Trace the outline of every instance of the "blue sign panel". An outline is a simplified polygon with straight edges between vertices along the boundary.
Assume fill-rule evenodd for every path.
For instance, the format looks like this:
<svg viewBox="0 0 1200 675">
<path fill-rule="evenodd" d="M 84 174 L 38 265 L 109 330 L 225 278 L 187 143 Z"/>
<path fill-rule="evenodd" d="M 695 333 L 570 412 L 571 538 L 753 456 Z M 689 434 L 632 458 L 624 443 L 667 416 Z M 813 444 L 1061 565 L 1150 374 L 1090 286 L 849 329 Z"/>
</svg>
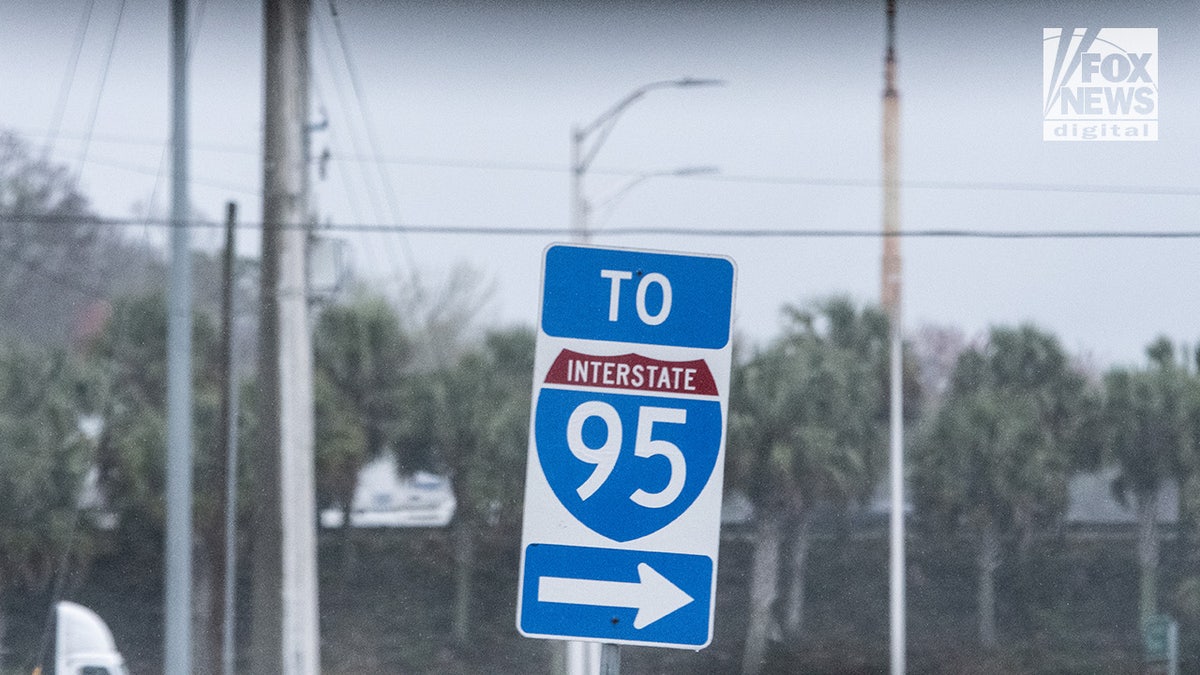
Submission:
<svg viewBox="0 0 1200 675">
<path fill-rule="evenodd" d="M 583 525 L 611 539 L 622 542 L 633 540 L 660 530 L 689 508 L 711 477 L 720 448 L 722 419 L 719 401 L 542 388 L 535 414 L 535 440 L 542 469 L 557 498 Z"/>
<path fill-rule="evenodd" d="M 714 567 L 712 559 L 706 556 L 545 544 L 532 544 L 526 547 L 522 593 L 524 605 L 520 618 L 521 630 L 530 635 L 562 635 L 565 628 L 573 636 L 610 642 L 664 643 L 702 648 L 710 641 L 709 621 Z"/>
<path fill-rule="evenodd" d="M 731 351 L 731 325 L 735 268 L 728 258 L 553 244 L 545 250 L 542 305 L 534 367 L 534 386 L 517 614 L 517 627 L 527 636 L 700 649 L 711 641 L 720 526 L 721 484 Z"/>
<path fill-rule="evenodd" d="M 730 340 L 734 267 L 728 259 L 646 252 L 557 245 L 546 250 L 541 328 L 550 336 L 710 349 L 724 348 Z"/>
</svg>

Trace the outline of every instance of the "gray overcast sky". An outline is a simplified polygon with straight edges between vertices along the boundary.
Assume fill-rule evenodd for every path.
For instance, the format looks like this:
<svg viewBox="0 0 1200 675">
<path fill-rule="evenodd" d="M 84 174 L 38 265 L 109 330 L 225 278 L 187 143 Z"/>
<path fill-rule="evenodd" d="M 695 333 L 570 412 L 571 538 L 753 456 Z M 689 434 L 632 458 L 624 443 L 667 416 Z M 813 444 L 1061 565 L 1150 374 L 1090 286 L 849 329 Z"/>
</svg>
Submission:
<svg viewBox="0 0 1200 675">
<path fill-rule="evenodd" d="M 315 188 L 322 221 L 349 223 L 505 227 L 565 227 L 568 220 L 568 136 L 571 123 L 587 123 L 639 84 L 684 76 L 725 78 L 725 87 L 656 91 L 628 109 L 601 150 L 586 183 L 588 197 L 598 203 L 636 174 L 700 165 L 720 167 L 721 175 L 649 179 L 597 215 L 595 243 L 727 254 L 738 263 L 737 330 L 755 339 L 776 333 L 780 305 L 844 291 L 863 301 L 878 298 L 880 242 L 877 238 L 733 238 L 616 235 L 621 228 L 645 226 L 708 229 L 800 228 L 856 231 L 879 228 L 883 1 L 850 3 L 682 2 L 527 3 L 339 2 L 338 10 L 361 88 L 356 96 L 327 2 L 313 2 L 314 111 L 324 108 L 331 126 L 313 140 L 333 153 L 329 176 Z M 1199 230 L 1200 12 L 1195 4 L 900 2 L 898 17 L 899 83 L 902 99 L 902 224 L 905 229 L 1054 230 Z M 1194 343 L 1200 336 L 1195 288 L 1200 287 L 1199 240 L 1055 240 L 905 239 L 906 325 L 949 324 L 975 336 L 991 324 L 1032 320 L 1058 334 L 1069 349 L 1103 362 L 1139 362 L 1143 346 L 1159 332 Z M 126 0 L 103 90 L 99 87 L 120 1 L 96 0 L 53 155 L 82 173 L 82 183 L 103 216 L 143 215 L 152 196 L 160 215 L 170 193 L 164 168 L 168 121 L 167 2 Z M 191 70 L 192 198 L 199 211 L 217 218 L 226 200 L 238 200 L 244 220 L 260 220 L 261 20 L 258 3 L 210 0 L 202 5 Z M 1160 141 L 1152 143 L 1048 143 L 1041 140 L 1042 28 L 1063 26 L 1159 28 Z M 355 266 L 363 276 L 388 278 L 416 270 L 433 281 L 459 260 L 475 266 L 497 285 L 492 320 L 534 322 L 541 252 L 550 238 L 373 233 L 353 236 Z M 53 127 L 85 3 L 1 1 L 0 127 L 16 130 L 40 148 Z M 1184 190 L 1178 195 L 980 188 L 994 183 Z M 213 247 L 220 235 L 198 232 L 197 245 Z M 95 109 L 95 124 L 85 157 L 81 146 Z M 806 179 L 845 179 L 849 185 L 820 185 Z M 162 237 L 138 227 L 133 236 Z M 243 234 L 248 253 L 258 242 Z"/>
</svg>

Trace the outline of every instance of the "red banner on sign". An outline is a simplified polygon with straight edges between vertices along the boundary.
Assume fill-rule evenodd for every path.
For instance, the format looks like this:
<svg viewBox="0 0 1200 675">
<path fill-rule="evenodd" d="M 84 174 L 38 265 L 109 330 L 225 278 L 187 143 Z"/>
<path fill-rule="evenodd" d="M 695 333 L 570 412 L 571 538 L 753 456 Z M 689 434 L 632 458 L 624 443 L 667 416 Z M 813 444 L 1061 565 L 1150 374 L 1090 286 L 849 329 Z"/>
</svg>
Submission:
<svg viewBox="0 0 1200 675">
<path fill-rule="evenodd" d="M 563 349 L 552 365 L 544 383 L 696 395 L 717 396 L 718 392 L 713 376 L 704 360 L 673 362 L 654 359 L 635 354 L 628 354 L 616 356 L 594 356 Z"/>
</svg>

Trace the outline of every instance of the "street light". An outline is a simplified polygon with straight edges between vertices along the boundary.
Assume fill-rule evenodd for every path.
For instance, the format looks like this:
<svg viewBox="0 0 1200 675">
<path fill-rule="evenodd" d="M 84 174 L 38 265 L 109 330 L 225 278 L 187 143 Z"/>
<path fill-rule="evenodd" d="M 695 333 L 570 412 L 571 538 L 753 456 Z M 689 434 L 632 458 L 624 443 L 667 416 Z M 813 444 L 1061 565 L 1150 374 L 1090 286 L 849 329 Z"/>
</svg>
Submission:
<svg viewBox="0 0 1200 675">
<path fill-rule="evenodd" d="M 606 197 L 597 201 L 594 205 L 583 195 L 578 196 L 583 215 L 583 222 L 589 223 L 591 214 L 603 209 L 607 212 L 600 220 L 601 224 L 609 217 L 619 201 L 625 197 L 632 189 L 648 179 L 658 177 L 688 177 L 717 174 L 720 170 L 715 166 L 688 166 L 670 170 L 644 172 L 636 175 Z"/>
<path fill-rule="evenodd" d="M 624 110 L 650 92 L 657 89 L 720 86 L 726 82 L 720 79 L 684 77 L 679 79 L 650 82 L 635 89 L 614 104 L 586 126 L 573 125 L 571 132 L 571 238 L 584 242 L 588 241 L 588 205 L 583 194 L 583 178 L 619 117 Z M 573 673 L 590 670 L 597 665 L 602 672 L 619 672 L 619 651 L 615 644 L 603 644 L 598 655 L 594 649 L 586 653 L 581 642 L 569 642 L 566 651 L 567 671 Z M 610 204 L 642 181 L 657 175 L 693 175 L 716 171 L 708 167 L 694 167 L 662 172 L 651 172 L 637 175 L 603 201 L 601 205 Z M 594 133 L 594 138 L 588 143 Z"/>
<path fill-rule="evenodd" d="M 589 237 L 587 221 L 587 207 L 583 194 L 582 185 L 583 177 L 623 111 L 651 91 L 666 88 L 686 88 L 704 86 L 719 86 L 725 84 L 724 80 L 705 78 L 685 78 L 652 82 L 636 88 L 586 126 L 573 126 L 571 134 L 571 203 L 572 207 L 571 230 L 575 238 L 586 242 Z M 594 138 L 588 143 L 594 133 Z"/>
</svg>

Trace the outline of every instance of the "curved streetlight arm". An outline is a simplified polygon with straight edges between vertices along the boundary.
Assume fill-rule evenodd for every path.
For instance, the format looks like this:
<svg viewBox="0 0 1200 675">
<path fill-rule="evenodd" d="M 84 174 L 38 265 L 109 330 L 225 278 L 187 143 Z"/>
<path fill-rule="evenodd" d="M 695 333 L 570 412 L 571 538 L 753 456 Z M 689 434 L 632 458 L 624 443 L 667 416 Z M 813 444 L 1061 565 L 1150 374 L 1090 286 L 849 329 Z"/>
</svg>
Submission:
<svg viewBox="0 0 1200 675">
<path fill-rule="evenodd" d="M 678 79 L 652 82 L 638 87 L 605 111 L 587 126 L 573 127 L 571 135 L 571 230 L 574 236 L 586 242 L 588 238 L 587 218 L 588 206 L 583 194 L 582 182 L 586 172 L 611 131 L 620 114 L 649 91 L 664 88 L 724 85 L 724 80 L 686 77 Z M 587 138 L 598 131 L 598 135 L 586 149 Z"/>
<path fill-rule="evenodd" d="M 717 174 L 721 171 L 715 166 L 690 166 L 675 169 L 647 172 L 641 173 L 631 178 L 620 187 L 596 203 L 594 207 L 585 200 L 582 206 L 586 214 L 595 211 L 599 212 L 603 210 L 603 215 L 599 218 L 600 223 L 606 222 L 620 201 L 632 190 L 646 180 L 657 177 L 687 177 Z"/>
<path fill-rule="evenodd" d="M 574 169 L 578 173 L 585 172 L 606 140 L 620 114 L 627 108 L 650 91 L 663 88 L 678 88 L 700 86 L 719 86 L 726 84 L 724 80 L 708 78 L 685 78 L 652 82 L 638 87 L 601 114 L 591 123 L 575 130 L 575 140 L 582 150 L 582 146 L 587 137 L 599 130 L 599 135 L 589 149 L 581 152 Z"/>
<path fill-rule="evenodd" d="M 639 184 L 651 178 L 660 177 L 686 177 L 708 175 L 719 173 L 719 169 L 714 166 L 696 166 L 692 167 L 683 167 L 673 170 L 665 170 L 640 173 L 631 178 L 616 190 L 606 197 L 596 202 L 594 208 L 598 209 L 613 205 Z"/>
</svg>

